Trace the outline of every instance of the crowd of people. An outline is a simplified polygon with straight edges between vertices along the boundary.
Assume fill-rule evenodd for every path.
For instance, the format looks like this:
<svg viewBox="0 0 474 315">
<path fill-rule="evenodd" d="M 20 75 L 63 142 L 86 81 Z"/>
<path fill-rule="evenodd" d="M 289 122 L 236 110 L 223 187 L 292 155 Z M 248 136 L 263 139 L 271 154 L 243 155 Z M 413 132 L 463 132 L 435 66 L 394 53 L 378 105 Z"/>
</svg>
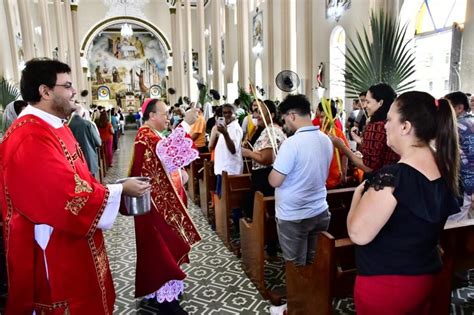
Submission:
<svg viewBox="0 0 474 315">
<path fill-rule="evenodd" d="M 21 80 L 21 91 L 24 103 L 12 103 L 3 116 L 8 126 L 0 150 L 0 196 L 9 282 L 7 314 L 46 313 L 59 310 L 73 314 L 112 314 L 115 297 L 102 231 L 112 227 L 120 207 L 120 195 L 139 197 L 150 190 L 152 212 L 134 218 L 137 247 L 135 296 L 151 301 L 165 314 L 187 314 L 178 303 L 184 290 L 182 264 L 188 262 L 190 247 L 200 241 L 200 236 L 187 212 L 186 173 L 181 169 L 170 171 L 156 153 L 157 145 L 176 130 L 184 131 L 199 153 L 211 153 L 216 177 L 216 196 L 220 196 L 222 172 L 234 175 L 250 172 L 252 184 L 242 212 L 232 214 L 235 225 L 242 216 L 252 221 L 253 194 L 258 190 L 266 196 L 274 196 L 278 242 L 268 242 L 266 249 L 269 256 L 275 256 L 280 248 L 285 261 L 304 267 L 318 258 L 316 243 L 318 233 L 328 229 L 332 216 L 326 199 L 328 189 L 356 186 L 347 219 L 347 233 L 355 245 L 357 276 L 354 291 L 357 314 L 431 314 L 437 274 L 442 269 L 438 245 L 441 232 L 447 220 L 460 221 L 473 217 L 474 167 L 474 116 L 471 109 L 474 99 L 461 92 L 453 92 L 438 100 L 424 92 L 412 91 L 397 95 L 391 86 L 378 82 L 359 94 L 345 122 L 337 100 L 324 99 L 313 109 L 307 97 L 301 94 L 289 95 L 277 106 L 272 100 L 254 99 L 244 115 L 238 101 L 215 106 L 209 112 L 207 103 L 170 107 L 158 99 L 146 99 L 141 106 L 140 124 L 133 147 L 133 155 L 128 180 L 121 184 L 103 185 L 96 180 L 98 169 L 97 147 L 104 146 L 108 165 L 113 165 L 113 151 L 118 149 L 118 138 L 124 132 L 123 115 L 119 110 L 92 109 L 92 116 L 74 101 L 76 92 L 71 81 L 69 66 L 58 61 L 34 59 L 26 63 Z M 272 307 L 272 312 L 284 313 L 286 306 Z M 148 177 L 150 181 L 141 181 L 135 177 Z"/>
</svg>

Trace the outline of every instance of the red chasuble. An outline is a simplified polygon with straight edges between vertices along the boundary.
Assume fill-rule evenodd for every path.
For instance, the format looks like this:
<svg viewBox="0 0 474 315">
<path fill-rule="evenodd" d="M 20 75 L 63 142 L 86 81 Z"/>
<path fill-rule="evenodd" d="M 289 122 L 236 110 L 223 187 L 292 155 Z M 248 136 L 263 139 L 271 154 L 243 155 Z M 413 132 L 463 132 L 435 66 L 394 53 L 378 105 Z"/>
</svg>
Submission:
<svg viewBox="0 0 474 315">
<path fill-rule="evenodd" d="M 151 191 L 152 209 L 148 214 L 135 217 L 135 227 L 137 252 L 136 275 L 136 283 L 135 297 L 141 297 L 156 292 L 167 282 L 171 280 L 181 280 L 186 277 L 179 265 L 190 260 L 187 256 L 192 245 L 199 241 L 200 237 L 170 177 L 165 170 L 155 151 L 160 138 L 149 126 L 143 126 L 139 130 L 135 140 L 134 153 L 130 176 L 145 176 L 151 178 Z"/>
<path fill-rule="evenodd" d="M 68 127 L 54 128 L 39 118 L 32 115 L 27 115 L 15 121 L 6 134 L 0 147 L 0 203 L 4 228 L 4 235 L 8 275 L 8 295 L 6 314 L 18 315 L 25 314 L 31 315 L 35 309 L 36 314 L 112 314 L 115 297 L 102 231 L 96 227 L 108 201 L 108 190 L 97 182 L 90 174 L 83 153 Z M 35 225 L 45 224 L 54 228 L 44 252 L 35 240 Z"/>
</svg>

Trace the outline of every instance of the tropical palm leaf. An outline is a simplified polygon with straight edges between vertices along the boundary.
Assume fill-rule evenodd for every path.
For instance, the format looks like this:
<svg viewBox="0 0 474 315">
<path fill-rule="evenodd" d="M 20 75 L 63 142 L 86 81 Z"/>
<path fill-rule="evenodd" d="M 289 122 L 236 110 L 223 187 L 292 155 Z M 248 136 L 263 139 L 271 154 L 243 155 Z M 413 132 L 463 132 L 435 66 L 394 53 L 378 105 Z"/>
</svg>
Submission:
<svg viewBox="0 0 474 315">
<path fill-rule="evenodd" d="M 0 105 L 2 109 L 5 109 L 6 105 L 7 105 L 11 102 L 17 100 L 20 96 L 20 91 L 15 86 L 11 84 L 2 77 L 0 81 Z"/>
<path fill-rule="evenodd" d="M 411 79 L 415 71 L 415 57 L 413 52 L 410 48 L 409 43 L 406 39 L 407 25 L 400 25 L 399 21 L 387 14 L 382 9 L 378 13 L 372 12 L 370 19 L 370 31 L 364 27 L 361 32 L 357 32 L 355 40 L 350 39 L 350 46 L 346 53 L 346 68 L 344 74 L 347 92 L 349 97 L 357 97 L 361 91 L 365 91 L 372 85 L 382 82 L 391 85 L 398 94 L 414 87 L 415 80 Z"/>
<path fill-rule="evenodd" d="M 241 108 L 244 108 L 247 112 L 250 110 L 250 106 L 253 101 L 253 96 L 244 89 L 243 87 L 239 86 L 238 89 L 238 99 L 240 100 L 241 104 Z"/>
</svg>

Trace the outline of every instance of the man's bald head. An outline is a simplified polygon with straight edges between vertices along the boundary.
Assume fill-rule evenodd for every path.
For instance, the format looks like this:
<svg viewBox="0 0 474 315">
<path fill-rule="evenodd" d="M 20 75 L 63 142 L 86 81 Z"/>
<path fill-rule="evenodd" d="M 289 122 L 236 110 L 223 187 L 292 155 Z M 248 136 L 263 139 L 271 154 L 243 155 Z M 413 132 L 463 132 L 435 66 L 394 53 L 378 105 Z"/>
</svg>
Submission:
<svg viewBox="0 0 474 315">
<path fill-rule="evenodd" d="M 155 109 L 160 112 L 163 113 L 167 113 L 168 111 L 168 107 L 165 102 L 162 101 L 158 101 L 157 100 Z"/>
</svg>

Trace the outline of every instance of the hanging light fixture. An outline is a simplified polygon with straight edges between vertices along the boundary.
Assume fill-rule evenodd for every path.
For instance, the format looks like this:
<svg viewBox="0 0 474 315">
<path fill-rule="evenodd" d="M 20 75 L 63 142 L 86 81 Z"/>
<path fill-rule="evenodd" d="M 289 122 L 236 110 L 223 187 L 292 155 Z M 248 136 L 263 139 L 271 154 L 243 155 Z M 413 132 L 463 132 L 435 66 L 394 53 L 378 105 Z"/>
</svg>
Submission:
<svg viewBox="0 0 474 315">
<path fill-rule="evenodd" d="M 128 39 L 133 36 L 133 30 L 130 24 L 126 23 L 124 23 L 121 28 L 121 30 L 120 32 L 122 37 Z M 124 2 L 125 6 L 124 7 L 124 16 L 127 16 L 127 11 L 128 1 L 126 0 Z"/>
<path fill-rule="evenodd" d="M 122 37 L 127 38 L 127 39 L 133 36 L 133 30 L 130 24 L 126 23 L 125 23 L 121 26 L 121 30 L 120 32 Z"/>
</svg>

